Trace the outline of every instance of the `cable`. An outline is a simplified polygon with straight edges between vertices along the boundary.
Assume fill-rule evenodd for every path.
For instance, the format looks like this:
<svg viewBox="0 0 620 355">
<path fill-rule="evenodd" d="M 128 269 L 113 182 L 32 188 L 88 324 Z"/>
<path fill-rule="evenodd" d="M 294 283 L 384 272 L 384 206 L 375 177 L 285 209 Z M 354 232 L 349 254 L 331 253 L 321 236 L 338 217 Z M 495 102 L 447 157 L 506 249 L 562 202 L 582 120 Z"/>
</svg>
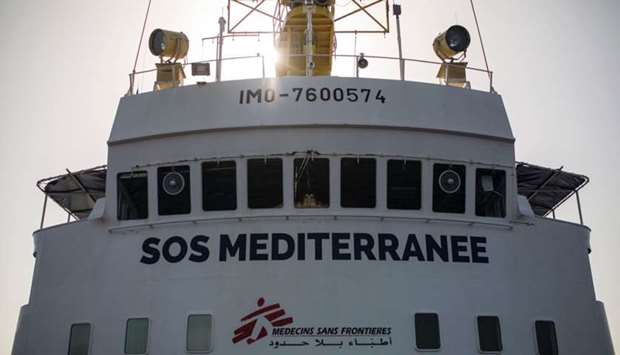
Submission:
<svg viewBox="0 0 620 355">
<path fill-rule="evenodd" d="M 129 94 L 133 94 L 133 88 L 135 77 L 136 70 L 140 52 L 142 45 L 143 40 L 146 26 L 151 6 L 152 0 L 149 0 L 141 33 L 139 44 L 137 51 L 136 57 L 135 59 L 131 77 L 130 89 L 128 93 Z"/>
<path fill-rule="evenodd" d="M 489 67 L 485 49 L 482 38 L 480 29 L 474 4 L 473 0 L 470 0 L 470 2 L 474 17 L 477 30 L 482 50 L 486 68 L 490 80 L 491 78 L 491 73 Z"/>
</svg>

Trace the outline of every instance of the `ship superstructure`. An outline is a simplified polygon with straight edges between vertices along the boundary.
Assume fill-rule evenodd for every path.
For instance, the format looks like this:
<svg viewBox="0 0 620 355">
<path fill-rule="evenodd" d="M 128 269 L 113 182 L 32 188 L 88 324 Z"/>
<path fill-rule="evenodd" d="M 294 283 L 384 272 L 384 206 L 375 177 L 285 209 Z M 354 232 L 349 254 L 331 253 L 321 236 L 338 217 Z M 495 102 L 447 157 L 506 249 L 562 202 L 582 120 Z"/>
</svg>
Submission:
<svg viewBox="0 0 620 355">
<path fill-rule="evenodd" d="M 604 308 L 595 296 L 589 261 L 589 227 L 552 218 L 557 207 L 572 196 L 579 202 L 579 191 L 588 181 L 586 176 L 515 161 L 513 136 L 502 100 L 490 82 L 488 91 L 473 90 L 466 75 L 470 69 L 462 56 L 472 40 L 464 27 L 453 26 L 440 34 L 434 43 L 441 84 L 394 80 L 335 77 L 330 75 L 339 15 L 332 0 L 278 0 L 275 42 L 285 55 L 274 78 L 221 81 L 222 47 L 215 62 L 181 63 L 188 49 L 187 37 L 179 31 L 156 30 L 148 40 L 152 53 L 160 57 L 154 91 L 135 95 L 133 71 L 129 94 L 121 99 L 110 137 L 107 165 L 42 180 L 38 186 L 75 221 L 34 232 L 36 262 L 30 299 L 22 309 L 12 355 L 206 354 L 413 354 L 431 352 L 450 355 L 483 353 L 556 355 L 613 354 Z M 182 85 L 186 76 L 211 74 L 211 63 L 216 65 L 216 82 Z M 355 53 L 351 57 L 362 70 L 374 56 Z M 401 15 L 384 0 L 358 7 L 384 6 Z M 410 59 L 400 57 L 394 62 L 402 68 Z M 225 24 L 222 20 L 218 45 L 223 41 Z M 262 3 L 244 4 L 259 12 Z"/>
</svg>

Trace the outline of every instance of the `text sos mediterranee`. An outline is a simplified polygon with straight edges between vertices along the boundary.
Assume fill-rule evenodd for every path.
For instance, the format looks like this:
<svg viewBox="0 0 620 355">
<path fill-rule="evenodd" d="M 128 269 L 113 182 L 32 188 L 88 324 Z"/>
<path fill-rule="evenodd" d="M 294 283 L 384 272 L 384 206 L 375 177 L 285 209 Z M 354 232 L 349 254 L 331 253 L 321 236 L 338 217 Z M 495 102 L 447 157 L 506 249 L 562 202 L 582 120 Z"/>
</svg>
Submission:
<svg viewBox="0 0 620 355">
<path fill-rule="evenodd" d="M 252 90 L 251 89 L 241 90 L 239 94 L 239 104 L 265 104 L 273 103 L 279 100 L 285 100 L 297 103 L 332 102 L 367 103 L 379 103 L 384 104 L 388 101 L 381 89 L 357 88 L 332 88 L 325 87 L 321 88 L 293 88 L 289 91 L 278 92 L 275 88 L 263 88 Z"/>
<path fill-rule="evenodd" d="M 365 233 L 339 233 L 246 233 L 234 235 L 222 234 L 216 239 L 205 235 L 196 235 L 191 238 L 176 236 L 165 238 L 148 237 L 142 244 L 141 263 L 150 265 L 163 261 L 170 263 L 178 263 L 184 261 L 198 263 L 214 260 L 221 262 L 283 261 L 288 260 L 307 261 L 364 261 L 369 260 L 419 262 L 439 262 L 488 264 L 487 247 L 487 238 L 479 236 L 455 235 L 443 235 L 435 236 L 428 234 L 423 235 L 409 234 L 401 237 L 388 233 L 369 234 Z"/>
</svg>

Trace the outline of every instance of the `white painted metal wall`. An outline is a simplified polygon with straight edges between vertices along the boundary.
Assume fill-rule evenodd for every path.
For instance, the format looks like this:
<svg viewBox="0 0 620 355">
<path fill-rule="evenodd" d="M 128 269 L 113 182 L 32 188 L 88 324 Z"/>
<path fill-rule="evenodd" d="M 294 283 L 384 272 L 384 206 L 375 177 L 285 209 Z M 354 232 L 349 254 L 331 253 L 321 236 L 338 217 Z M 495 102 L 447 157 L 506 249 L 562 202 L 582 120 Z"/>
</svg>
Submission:
<svg viewBox="0 0 620 355">
<path fill-rule="evenodd" d="M 106 208 L 103 218 L 49 228 L 35 233 L 37 259 L 30 302 L 23 310 L 13 355 L 66 354 L 71 323 L 92 322 L 91 355 L 122 354 L 126 319 L 147 316 L 151 321 L 149 355 L 184 354 L 187 316 L 193 312 L 214 314 L 213 354 L 264 354 L 296 352 L 306 354 L 416 354 L 412 316 L 417 312 L 439 313 L 442 347 L 438 353 L 454 355 L 478 353 L 476 322 L 477 315 L 496 315 L 500 317 L 505 354 L 536 354 L 534 320 L 555 320 L 561 355 L 612 354 L 604 313 L 596 300 L 588 258 L 589 229 L 570 223 L 520 216 L 514 207 L 516 195 L 513 136 L 499 95 L 415 83 L 375 80 L 328 78 L 286 78 L 276 81 L 249 80 L 183 88 L 122 99 L 110 139 Z M 390 233 L 403 244 L 408 235 L 449 235 L 485 237 L 488 263 L 461 263 L 438 261 L 350 260 L 218 261 L 219 236 L 259 233 L 324 233 Z M 240 318 L 253 311 L 260 296 L 270 303 L 280 303 L 294 319 L 294 326 L 363 326 L 392 327 L 392 345 L 380 348 L 367 347 L 274 349 L 267 340 L 250 345 L 232 343 L 233 331 L 242 324 Z M 329 209 L 305 210 L 293 208 L 292 157 L 312 149 L 330 158 L 331 203 Z M 277 209 L 251 211 L 247 207 L 245 158 L 278 155 L 284 159 L 284 207 Z M 377 209 L 346 209 L 339 207 L 339 159 L 343 156 L 368 156 L 377 158 Z M 389 210 L 385 208 L 386 160 L 392 157 L 422 160 L 422 210 L 408 212 Z M 215 159 L 237 160 L 238 210 L 207 213 L 201 209 L 200 162 Z M 279 93 L 290 93 L 296 88 L 364 88 L 382 91 L 387 103 L 333 102 L 291 102 L 284 98 L 268 103 L 239 104 L 240 91 L 272 88 Z M 162 217 L 156 215 L 156 169 L 160 166 L 182 162 L 192 167 L 192 214 Z M 461 215 L 432 213 L 432 163 L 445 161 L 467 165 L 467 214 Z M 189 242 L 194 235 L 209 235 L 210 260 L 198 263 L 186 259 L 175 264 L 162 260 L 150 266 L 140 262 L 145 239 L 179 236 Z M 133 169 L 149 171 L 149 219 L 142 221 L 116 221 L 116 174 Z M 494 167 L 507 170 L 507 218 L 481 218 L 474 215 L 475 168 Z M 332 253 L 331 244 L 326 244 L 323 253 Z"/>
</svg>

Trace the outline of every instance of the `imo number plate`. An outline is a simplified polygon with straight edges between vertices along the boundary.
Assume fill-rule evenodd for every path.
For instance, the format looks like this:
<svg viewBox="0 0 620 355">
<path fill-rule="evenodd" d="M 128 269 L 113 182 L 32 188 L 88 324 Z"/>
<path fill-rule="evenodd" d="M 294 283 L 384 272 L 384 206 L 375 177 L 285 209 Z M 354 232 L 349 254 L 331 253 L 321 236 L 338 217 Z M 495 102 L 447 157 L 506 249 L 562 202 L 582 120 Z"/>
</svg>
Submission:
<svg viewBox="0 0 620 355">
<path fill-rule="evenodd" d="M 388 101 L 381 89 L 359 88 L 330 88 L 326 87 L 320 88 L 301 88 L 293 88 L 288 91 L 279 92 L 274 88 L 251 89 L 241 90 L 239 96 L 239 104 L 265 104 L 274 103 L 280 100 L 286 100 L 295 103 L 336 102 L 351 103 L 377 103 L 384 104 Z"/>
</svg>

